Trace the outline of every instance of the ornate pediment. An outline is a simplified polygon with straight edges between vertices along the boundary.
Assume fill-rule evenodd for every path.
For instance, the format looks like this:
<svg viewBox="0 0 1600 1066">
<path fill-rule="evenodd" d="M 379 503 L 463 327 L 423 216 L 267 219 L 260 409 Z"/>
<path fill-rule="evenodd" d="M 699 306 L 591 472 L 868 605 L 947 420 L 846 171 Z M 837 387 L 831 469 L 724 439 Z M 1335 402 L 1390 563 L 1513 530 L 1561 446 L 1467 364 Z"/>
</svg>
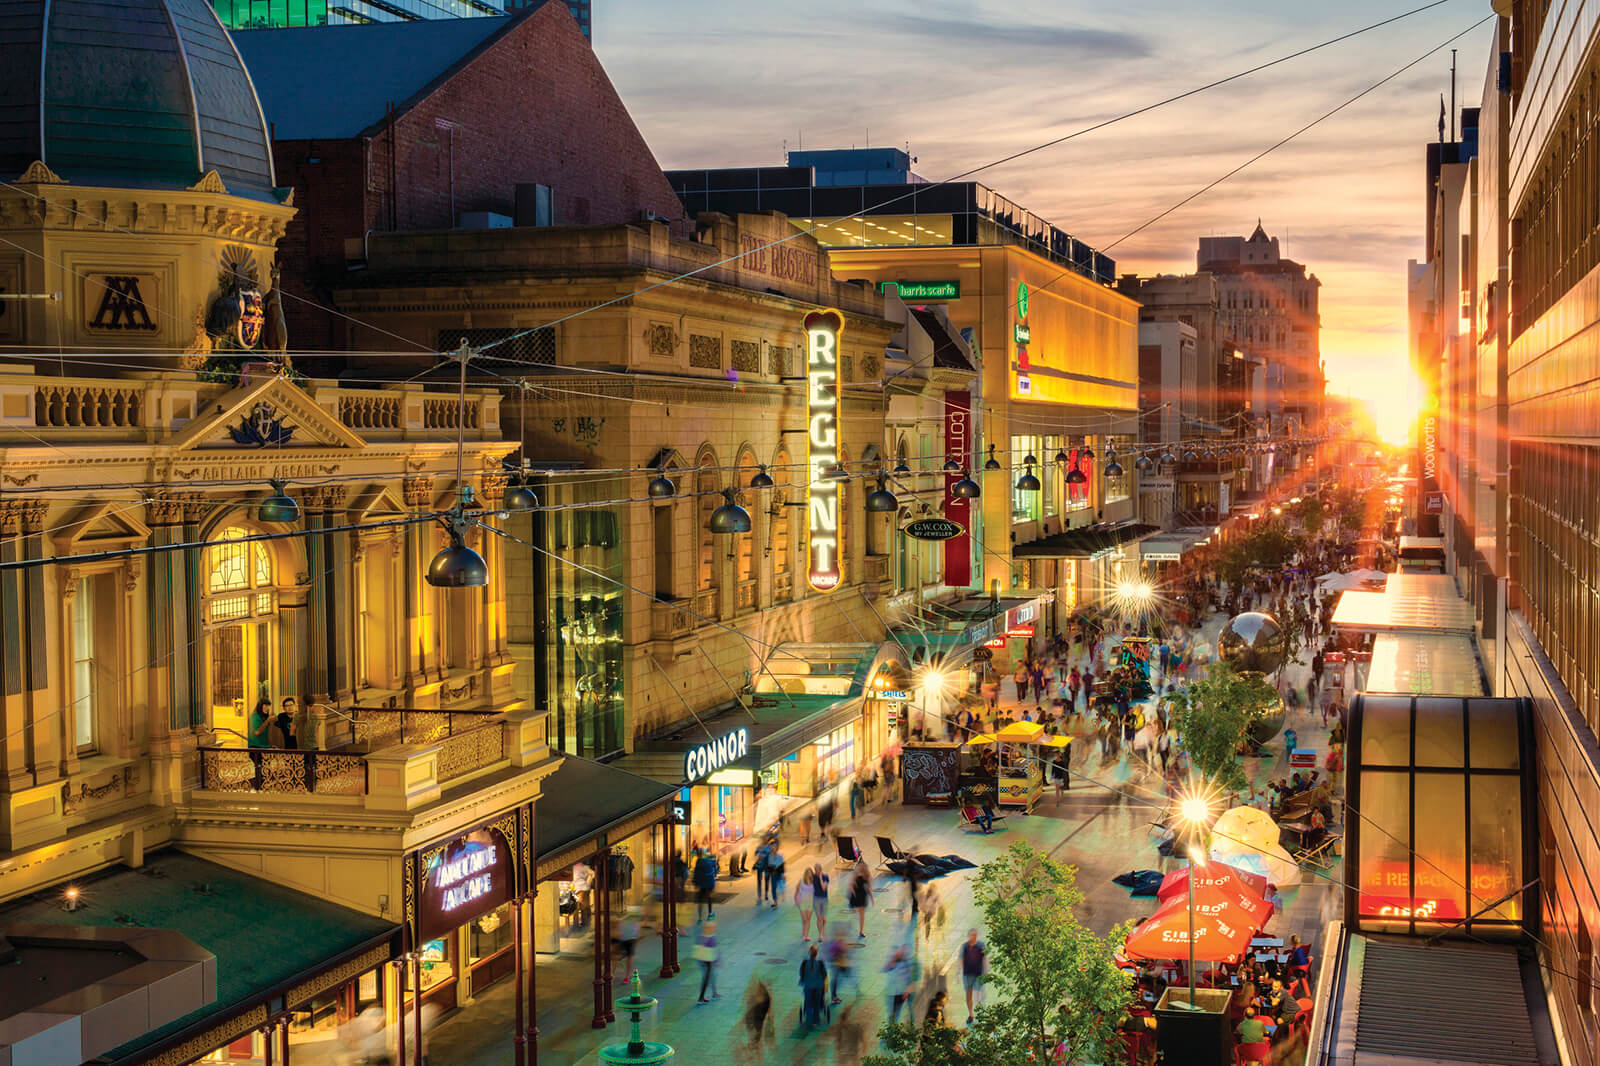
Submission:
<svg viewBox="0 0 1600 1066">
<path fill-rule="evenodd" d="M 75 513 L 71 520 L 57 529 L 52 538 L 59 556 L 114 550 L 143 545 L 151 535 L 149 527 L 132 514 L 125 504 L 108 502 L 89 506 Z"/>
<path fill-rule="evenodd" d="M 279 454 L 308 450 L 358 450 L 366 447 L 366 441 L 315 403 L 313 399 L 286 377 L 274 377 L 238 388 L 210 404 L 210 413 L 195 419 L 173 442 L 174 452 L 231 450 L 246 454 L 269 452 Z"/>
</svg>

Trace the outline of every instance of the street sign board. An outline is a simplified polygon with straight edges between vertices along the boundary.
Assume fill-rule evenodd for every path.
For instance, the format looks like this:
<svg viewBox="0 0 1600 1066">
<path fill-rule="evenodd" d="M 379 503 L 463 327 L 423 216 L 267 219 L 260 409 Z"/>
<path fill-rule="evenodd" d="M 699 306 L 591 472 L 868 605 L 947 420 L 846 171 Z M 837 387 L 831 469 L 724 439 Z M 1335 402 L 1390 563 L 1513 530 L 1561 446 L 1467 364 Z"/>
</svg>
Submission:
<svg viewBox="0 0 1600 1066">
<path fill-rule="evenodd" d="M 929 517 L 915 520 L 907 524 L 903 529 L 906 534 L 915 539 L 926 541 L 946 541 L 960 536 L 967 531 L 963 525 L 950 519 Z"/>
</svg>

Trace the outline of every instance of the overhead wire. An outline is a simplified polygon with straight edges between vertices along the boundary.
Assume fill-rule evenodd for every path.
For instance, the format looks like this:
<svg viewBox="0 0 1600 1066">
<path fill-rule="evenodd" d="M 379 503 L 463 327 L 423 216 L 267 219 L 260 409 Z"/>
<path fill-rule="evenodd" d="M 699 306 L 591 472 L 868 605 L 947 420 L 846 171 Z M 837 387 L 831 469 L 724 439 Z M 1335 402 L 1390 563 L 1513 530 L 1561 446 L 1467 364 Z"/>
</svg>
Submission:
<svg viewBox="0 0 1600 1066">
<path fill-rule="evenodd" d="M 1430 0 L 1430 2 L 1315 44 L 1086 126 L 1069 133 L 1009 154 L 935 182 L 919 184 L 913 190 L 877 204 L 878 208 L 886 207 L 1103 129 L 1211 90 L 1443 5 L 1451 0 Z M 598 310 L 634 299 L 651 291 L 685 280 L 743 258 L 815 233 L 819 229 L 845 219 L 863 218 L 864 212 L 833 217 L 816 225 L 768 242 L 757 244 L 716 261 L 674 276 L 483 345 L 480 350 L 486 352 L 496 347 Z M 525 361 L 489 356 L 497 360 L 516 363 Z"/>
</svg>

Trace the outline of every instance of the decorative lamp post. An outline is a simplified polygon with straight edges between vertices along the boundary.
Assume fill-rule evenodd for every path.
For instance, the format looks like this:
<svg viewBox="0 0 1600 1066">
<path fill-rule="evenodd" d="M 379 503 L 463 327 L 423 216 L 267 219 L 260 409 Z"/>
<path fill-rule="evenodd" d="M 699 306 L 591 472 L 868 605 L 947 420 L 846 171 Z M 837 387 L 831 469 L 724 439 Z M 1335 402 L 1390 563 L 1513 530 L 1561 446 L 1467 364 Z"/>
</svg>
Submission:
<svg viewBox="0 0 1600 1066">
<path fill-rule="evenodd" d="M 631 975 L 631 995 L 615 1004 L 624 1012 L 631 1015 L 631 1031 L 628 1043 L 608 1045 L 601 1048 L 598 1053 L 601 1062 L 612 1064 L 627 1064 L 631 1066 L 649 1066 L 667 1061 L 675 1055 L 675 1049 L 667 1044 L 643 1040 L 641 1030 L 641 1016 L 656 1006 L 658 1000 L 643 995 L 639 975 L 636 969 Z"/>
<path fill-rule="evenodd" d="M 1189 866 L 1188 887 L 1188 937 L 1189 955 L 1188 978 L 1188 998 L 1185 1010 L 1200 1010 L 1196 1002 L 1195 946 L 1194 919 L 1195 914 L 1194 893 L 1194 880 L 1196 863 L 1203 867 L 1206 861 L 1203 842 L 1197 847 L 1192 845 L 1188 851 Z M 1209 817 L 1209 804 L 1203 796 L 1192 795 L 1182 800 L 1180 807 L 1180 816 L 1185 824 L 1203 831 Z"/>
</svg>

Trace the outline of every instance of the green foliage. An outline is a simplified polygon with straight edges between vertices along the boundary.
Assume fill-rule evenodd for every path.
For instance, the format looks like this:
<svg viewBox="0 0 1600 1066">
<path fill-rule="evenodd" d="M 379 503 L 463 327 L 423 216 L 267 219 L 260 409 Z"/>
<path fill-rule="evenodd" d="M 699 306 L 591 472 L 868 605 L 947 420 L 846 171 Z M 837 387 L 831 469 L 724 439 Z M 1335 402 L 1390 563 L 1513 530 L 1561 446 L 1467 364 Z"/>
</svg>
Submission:
<svg viewBox="0 0 1600 1066">
<path fill-rule="evenodd" d="M 1173 695 L 1172 725 L 1179 735 L 1193 769 L 1207 785 L 1223 793 L 1230 793 L 1249 786 L 1237 757 L 1253 722 L 1264 711 L 1276 705 L 1279 696 L 1260 674 L 1238 672 L 1227 662 L 1217 662 L 1209 666 L 1205 677 L 1179 689 Z"/>
<path fill-rule="evenodd" d="M 867 1057 L 864 1066 L 1033 1066 L 1060 1061 L 1070 1065 L 1118 1061 L 1124 1052 L 1115 1027 L 1131 1000 L 1131 979 L 1116 967 L 1113 953 L 1125 940 L 1132 923 L 1120 924 L 1101 939 L 1079 923 L 1076 913 L 1084 898 L 1076 883 L 1076 870 L 1026 843 L 1016 841 L 1003 856 L 983 866 L 973 884 L 974 895 L 983 914 L 991 971 L 984 979 L 993 1000 L 978 1008 L 974 1023 L 965 1030 L 887 1024 L 880 1033 L 886 1053 Z M 1068 1050 L 1064 1059 L 1054 1059 L 1053 1049 L 1064 1042 Z"/>
<path fill-rule="evenodd" d="M 1327 516 L 1327 506 L 1319 496 L 1310 496 L 1302 499 L 1300 503 L 1293 506 L 1293 512 L 1300 521 L 1308 534 L 1314 537 L 1320 533 L 1325 524 Z"/>
<path fill-rule="evenodd" d="M 1216 574 L 1231 586 L 1239 584 L 1255 570 L 1276 571 L 1291 561 L 1307 542 L 1304 536 L 1291 532 L 1277 522 L 1258 528 L 1223 546 L 1217 559 Z"/>
</svg>

